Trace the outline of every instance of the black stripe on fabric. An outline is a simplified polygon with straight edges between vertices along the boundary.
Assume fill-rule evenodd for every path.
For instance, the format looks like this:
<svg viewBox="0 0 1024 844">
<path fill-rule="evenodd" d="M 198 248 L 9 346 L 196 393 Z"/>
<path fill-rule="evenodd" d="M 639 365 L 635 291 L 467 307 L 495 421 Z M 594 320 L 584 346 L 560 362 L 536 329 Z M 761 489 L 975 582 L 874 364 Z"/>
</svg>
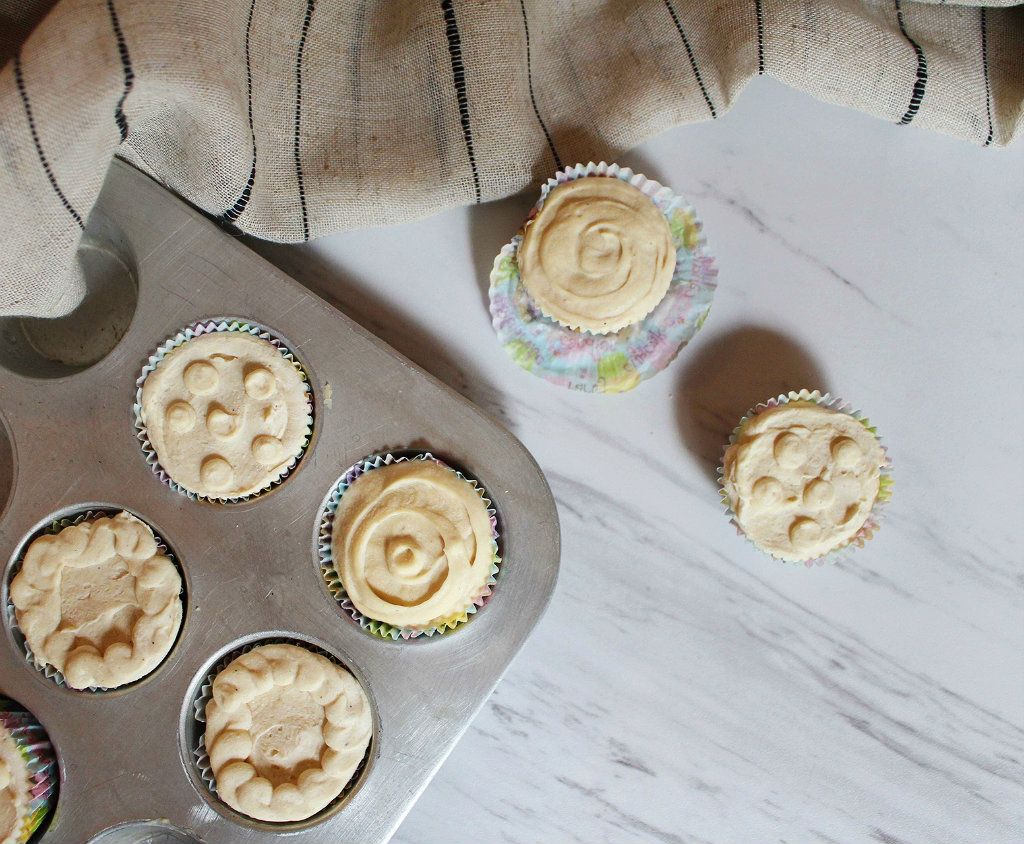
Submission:
<svg viewBox="0 0 1024 844">
<path fill-rule="evenodd" d="M 712 117 L 717 119 L 717 113 L 703 80 L 696 62 L 695 57 L 688 39 L 683 28 L 680 20 L 670 0 L 664 0 L 664 4 L 669 11 L 684 45 L 694 74 Z"/>
<path fill-rule="evenodd" d="M 530 35 L 525 4 L 525 0 L 520 0 L 525 36 L 527 72 L 529 89 L 531 101 L 536 118 L 545 136 L 557 170 L 562 170 L 562 164 L 551 135 L 545 123 L 540 114 L 534 92 L 531 59 Z"/>
<path fill-rule="evenodd" d="M 758 74 L 763 75 L 765 71 L 764 56 L 764 18 L 762 0 L 755 0 L 755 8 L 757 28 L 757 44 L 758 66 Z"/>
<path fill-rule="evenodd" d="M 462 54 L 461 41 L 454 9 L 453 0 L 442 0 L 441 6 L 444 18 L 453 76 L 464 139 L 471 168 L 476 202 L 481 202 L 481 191 L 474 150 L 465 77 L 465 71 Z"/>
<path fill-rule="evenodd" d="M 981 46 L 986 95 L 986 104 L 988 124 L 988 133 L 984 145 L 986 147 L 990 145 L 993 139 L 993 129 L 991 103 L 991 88 L 989 74 L 987 42 L 987 32 L 986 11 L 985 7 L 981 7 L 980 14 Z"/>
<path fill-rule="evenodd" d="M 84 229 L 83 219 L 69 201 L 58 184 L 49 162 L 42 149 L 21 68 L 20 52 L 14 56 L 13 67 L 16 84 L 24 109 L 29 127 L 32 140 L 40 162 L 55 194 L 79 227 Z"/>
<path fill-rule="evenodd" d="M 917 59 L 916 77 L 908 107 L 905 113 L 899 122 L 903 125 L 907 125 L 913 120 L 917 113 L 924 95 L 927 82 L 927 61 L 923 50 L 917 41 L 910 36 L 905 26 L 900 0 L 894 0 L 898 23 L 902 35 L 915 51 Z"/>
<path fill-rule="evenodd" d="M 221 214 L 221 219 L 227 222 L 233 222 L 237 220 L 245 209 L 249 201 L 254 184 L 257 162 L 257 148 L 253 117 L 252 84 L 251 56 L 250 51 L 250 40 L 256 0 L 252 0 L 248 16 L 245 38 L 246 71 L 247 81 L 248 121 L 252 143 L 252 161 L 250 173 L 246 184 L 234 204 Z"/>
<path fill-rule="evenodd" d="M 134 85 L 135 76 L 125 38 L 115 9 L 113 0 L 107 0 L 107 6 L 116 40 L 119 56 L 122 64 L 124 80 L 124 88 L 115 108 L 115 121 L 120 133 L 121 142 L 126 141 L 128 134 L 128 124 L 123 108 L 125 102 Z"/>
<path fill-rule="evenodd" d="M 296 99 L 294 129 L 294 156 L 301 209 L 304 240 L 309 240 L 309 231 L 308 214 L 305 195 L 304 180 L 300 152 L 300 132 L 302 97 L 302 65 L 306 41 L 314 10 L 315 0 L 307 0 L 307 6 L 297 52 L 296 67 Z"/>
</svg>

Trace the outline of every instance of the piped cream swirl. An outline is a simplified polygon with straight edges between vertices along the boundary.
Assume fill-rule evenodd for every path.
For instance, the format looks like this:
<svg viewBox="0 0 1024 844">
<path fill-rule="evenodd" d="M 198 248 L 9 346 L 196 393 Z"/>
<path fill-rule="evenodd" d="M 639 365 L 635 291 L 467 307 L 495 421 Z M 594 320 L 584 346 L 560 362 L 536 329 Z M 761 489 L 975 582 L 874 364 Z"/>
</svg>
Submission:
<svg viewBox="0 0 1024 844">
<path fill-rule="evenodd" d="M 492 528 L 486 505 L 474 486 L 449 469 L 428 460 L 408 460 L 384 466 L 362 474 L 341 497 L 333 528 L 332 551 L 335 567 L 345 589 L 356 608 L 367 617 L 399 627 L 419 629 L 466 610 L 484 591 L 490 576 L 492 560 Z"/>
<path fill-rule="evenodd" d="M 587 330 L 596 334 L 610 333 L 643 319 L 665 297 L 674 271 L 676 255 L 668 223 L 655 204 L 637 188 L 615 177 L 586 177 L 563 184 L 552 191 L 534 220 L 528 225 L 517 257 L 522 280 L 528 292 L 544 314 L 570 328 Z"/>
</svg>

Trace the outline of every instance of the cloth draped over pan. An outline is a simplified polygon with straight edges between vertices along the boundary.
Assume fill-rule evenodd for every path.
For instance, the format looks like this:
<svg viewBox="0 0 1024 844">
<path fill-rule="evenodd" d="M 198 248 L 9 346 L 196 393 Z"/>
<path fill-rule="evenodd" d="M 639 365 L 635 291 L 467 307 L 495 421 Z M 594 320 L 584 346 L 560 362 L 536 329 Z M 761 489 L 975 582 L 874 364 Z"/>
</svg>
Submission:
<svg viewBox="0 0 1024 844">
<path fill-rule="evenodd" d="M 253 235 L 279 241 L 300 241 L 343 229 L 408 220 L 451 206 L 505 197 L 577 161 L 609 159 L 672 125 L 721 117 L 753 75 L 765 74 L 828 102 L 853 107 L 890 121 L 942 131 L 982 146 L 1007 145 L 1024 125 L 1024 8 L 873 0 L 217 0 L 0 0 L 0 212 L 5 223 L 0 265 L 0 314 L 61 315 L 75 308 L 85 289 L 75 255 L 112 156 L 125 158 L 213 217 Z"/>
</svg>

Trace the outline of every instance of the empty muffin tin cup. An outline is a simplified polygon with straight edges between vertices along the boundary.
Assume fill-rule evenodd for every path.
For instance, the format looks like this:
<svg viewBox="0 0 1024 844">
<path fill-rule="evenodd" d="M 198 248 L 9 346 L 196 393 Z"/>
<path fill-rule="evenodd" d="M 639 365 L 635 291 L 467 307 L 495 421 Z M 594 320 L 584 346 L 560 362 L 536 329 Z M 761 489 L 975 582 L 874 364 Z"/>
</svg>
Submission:
<svg viewBox="0 0 1024 844">
<path fill-rule="evenodd" d="M 317 544 L 318 564 L 328 590 L 344 611 L 366 632 L 384 639 L 403 640 L 442 635 L 467 623 L 491 598 L 501 566 L 500 541 L 496 511 L 482 486 L 476 481 L 427 452 L 417 452 L 398 456 L 388 453 L 367 457 L 349 468 L 331 490 L 322 509 Z M 460 611 L 436 620 L 422 628 L 399 627 L 367 616 L 356 607 L 346 590 L 335 564 L 332 547 L 335 518 L 342 496 L 362 475 L 388 465 L 408 461 L 430 461 L 450 471 L 473 488 L 485 504 L 491 528 L 491 560 L 488 578 L 480 592 Z"/>
<path fill-rule="evenodd" d="M 812 567 L 840 561 L 873 538 L 880 526 L 880 519 L 893 491 L 892 462 L 887 450 L 876 429 L 863 414 L 841 399 L 830 394 L 803 389 L 774 397 L 751 408 L 741 419 L 732 432 L 723 452 L 722 464 L 717 469 L 720 499 L 726 510 L 727 515 L 739 534 L 745 538 L 759 551 L 787 564 Z M 741 528 L 727 491 L 725 481 L 724 454 L 735 442 L 749 421 L 764 412 L 796 401 L 811 402 L 834 411 L 846 414 L 859 422 L 874 436 L 882 450 L 883 462 L 880 468 L 878 493 L 865 522 L 856 533 L 824 554 L 815 558 L 799 561 L 785 560 L 753 541 Z"/>
<path fill-rule="evenodd" d="M 265 493 L 283 483 L 296 467 L 308 448 L 314 423 L 313 395 L 307 372 L 283 339 L 262 326 L 237 318 L 199 321 L 180 331 L 160 345 L 148 359 L 137 381 L 136 399 L 133 408 L 135 434 L 140 443 L 145 459 L 158 479 L 172 489 L 190 499 L 220 504 L 244 502 Z M 257 491 L 243 496 L 217 497 L 200 494 L 178 483 L 163 466 L 149 437 L 147 426 L 143 418 L 142 399 L 143 387 L 148 376 L 157 369 L 168 354 L 193 339 L 205 335 L 220 332 L 234 332 L 247 334 L 270 343 L 299 374 L 304 388 L 306 403 L 305 431 L 299 450 L 290 458 L 282 472 Z"/>
</svg>

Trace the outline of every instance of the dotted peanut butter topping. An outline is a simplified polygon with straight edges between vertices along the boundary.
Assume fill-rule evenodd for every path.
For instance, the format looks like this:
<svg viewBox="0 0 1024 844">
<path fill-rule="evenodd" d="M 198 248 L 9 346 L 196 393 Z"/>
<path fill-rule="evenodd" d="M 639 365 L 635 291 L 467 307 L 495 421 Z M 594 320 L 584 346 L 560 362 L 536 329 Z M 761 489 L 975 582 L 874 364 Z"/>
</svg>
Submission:
<svg viewBox="0 0 1024 844">
<path fill-rule="evenodd" d="M 349 672 L 322 656 L 295 645 L 275 644 L 260 646 L 232 661 L 213 681 L 211 698 L 206 707 L 205 745 L 216 782 L 218 795 L 235 810 L 259 820 L 279 822 L 304 820 L 320 811 L 341 793 L 363 759 L 372 734 L 372 719 L 369 703 L 361 686 Z"/>
<path fill-rule="evenodd" d="M 105 517 L 64 528 L 58 534 L 40 536 L 29 545 L 20 571 L 11 583 L 10 595 L 15 608 L 17 622 L 36 658 L 62 672 L 69 687 L 80 689 L 96 686 L 110 688 L 136 681 L 154 670 L 172 647 L 182 622 L 181 577 L 170 559 L 159 552 L 152 530 L 137 518 L 124 512 L 112 518 Z"/>
<path fill-rule="evenodd" d="M 492 562 L 492 529 L 486 505 L 474 486 L 449 469 L 426 459 L 398 462 L 365 472 L 341 497 L 333 528 L 332 551 L 336 568 L 345 589 L 356 608 L 370 618 L 400 627 L 422 628 L 464 611 L 481 595 L 489 580 Z"/>
<path fill-rule="evenodd" d="M 24 817 L 29 805 L 29 777 L 27 769 L 14 741 L 4 726 L 0 723 L 0 844 L 21 844 Z"/>
<path fill-rule="evenodd" d="M 870 514 L 878 494 L 884 454 L 875 436 L 853 416 L 808 402 L 798 401 L 772 408 L 755 416 L 743 426 L 735 442 L 727 449 L 724 459 L 725 488 L 740 527 L 751 540 L 777 557 L 792 561 L 812 560 L 844 544 L 857 534 Z"/>
<path fill-rule="evenodd" d="M 213 498 L 243 497 L 265 488 L 287 471 L 290 462 L 300 451 L 308 431 L 307 391 L 297 370 L 271 343 L 241 332 L 216 332 L 191 339 L 168 354 L 144 382 L 142 393 L 142 417 L 159 462 L 175 482 L 193 492 Z"/>
<path fill-rule="evenodd" d="M 571 328 L 584 329 L 597 334 L 611 333 L 646 317 L 663 298 L 669 287 L 677 259 L 668 223 L 652 200 L 637 188 L 615 177 L 587 177 L 568 182 L 554 189 L 533 221 L 527 227 L 517 259 L 525 288 L 544 314 Z"/>
</svg>

